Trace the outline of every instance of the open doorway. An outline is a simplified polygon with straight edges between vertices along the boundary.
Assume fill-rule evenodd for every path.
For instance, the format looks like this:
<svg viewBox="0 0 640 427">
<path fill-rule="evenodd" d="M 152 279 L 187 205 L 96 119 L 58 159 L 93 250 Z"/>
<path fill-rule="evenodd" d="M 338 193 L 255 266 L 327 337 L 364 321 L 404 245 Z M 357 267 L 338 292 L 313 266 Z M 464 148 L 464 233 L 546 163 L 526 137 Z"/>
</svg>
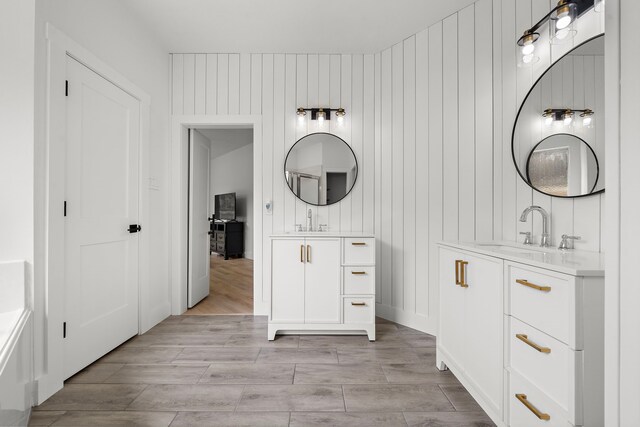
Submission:
<svg viewBox="0 0 640 427">
<path fill-rule="evenodd" d="M 188 279 L 187 296 L 189 309 L 185 314 L 198 315 L 239 314 L 254 314 L 253 251 L 254 220 L 253 179 L 253 129 L 245 127 L 226 127 L 220 128 L 197 128 L 189 130 L 189 170 Z M 202 222 L 206 217 L 206 224 Z"/>
</svg>

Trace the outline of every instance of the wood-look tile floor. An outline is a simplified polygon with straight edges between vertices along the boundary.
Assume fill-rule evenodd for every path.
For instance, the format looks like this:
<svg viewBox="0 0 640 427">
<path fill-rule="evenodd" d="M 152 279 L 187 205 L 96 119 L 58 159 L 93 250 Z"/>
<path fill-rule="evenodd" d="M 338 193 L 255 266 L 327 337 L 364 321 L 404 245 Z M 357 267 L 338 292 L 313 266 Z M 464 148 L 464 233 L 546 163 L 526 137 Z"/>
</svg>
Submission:
<svg viewBox="0 0 640 427">
<path fill-rule="evenodd" d="M 213 253 L 210 264 L 210 295 L 186 312 L 187 315 L 241 314 L 253 314 L 253 261 L 245 258 L 231 258 L 227 260 Z"/>
<path fill-rule="evenodd" d="M 478 405 L 450 372 L 440 372 L 435 367 L 435 337 L 382 319 L 377 319 L 377 342 L 371 342 L 364 336 L 283 336 L 271 342 L 267 341 L 266 318 L 248 315 L 192 316 L 171 316 L 142 336 L 136 336 L 65 382 L 65 387 L 33 411 L 30 425 L 79 426 L 122 425 L 170 426 L 304 426 L 325 425 L 366 426 L 432 426 L 481 427 L 494 425 Z"/>
</svg>

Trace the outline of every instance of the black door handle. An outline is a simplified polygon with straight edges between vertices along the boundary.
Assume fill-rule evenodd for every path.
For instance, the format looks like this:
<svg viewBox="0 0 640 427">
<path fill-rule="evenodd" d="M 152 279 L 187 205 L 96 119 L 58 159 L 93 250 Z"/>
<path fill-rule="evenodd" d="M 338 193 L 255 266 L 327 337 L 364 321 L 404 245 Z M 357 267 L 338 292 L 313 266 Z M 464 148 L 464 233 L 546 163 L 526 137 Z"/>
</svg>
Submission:
<svg viewBox="0 0 640 427">
<path fill-rule="evenodd" d="M 127 230 L 130 233 L 135 233 L 140 232 L 142 228 L 141 225 L 135 224 L 131 224 Z"/>
</svg>

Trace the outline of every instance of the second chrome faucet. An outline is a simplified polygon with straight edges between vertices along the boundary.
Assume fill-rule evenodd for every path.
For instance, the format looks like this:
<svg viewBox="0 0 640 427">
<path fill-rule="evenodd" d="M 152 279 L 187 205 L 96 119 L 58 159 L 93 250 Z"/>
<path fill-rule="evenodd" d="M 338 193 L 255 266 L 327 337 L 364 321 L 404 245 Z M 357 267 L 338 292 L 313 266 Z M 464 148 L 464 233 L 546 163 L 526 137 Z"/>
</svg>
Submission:
<svg viewBox="0 0 640 427">
<path fill-rule="evenodd" d="M 540 247 L 547 247 L 551 246 L 550 237 L 550 218 L 548 212 L 540 206 L 530 206 L 525 209 L 522 213 L 520 217 L 520 222 L 526 222 L 528 216 L 530 212 L 535 211 L 539 212 L 541 214 L 543 221 L 543 228 L 540 243 Z"/>
</svg>

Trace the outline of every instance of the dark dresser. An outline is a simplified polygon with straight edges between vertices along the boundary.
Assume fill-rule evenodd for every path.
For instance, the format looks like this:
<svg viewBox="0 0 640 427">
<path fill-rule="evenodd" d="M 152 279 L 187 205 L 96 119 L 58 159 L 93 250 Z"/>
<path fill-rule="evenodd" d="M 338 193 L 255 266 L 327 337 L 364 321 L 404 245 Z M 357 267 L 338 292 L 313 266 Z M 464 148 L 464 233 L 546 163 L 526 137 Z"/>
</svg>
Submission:
<svg viewBox="0 0 640 427">
<path fill-rule="evenodd" d="M 244 222 L 212 222 L 211 227 L 210 252 L 219 254 L 224 256 L 225 260 L 232 256 L 242 257 L 244 250 Z"/>
</svg>

